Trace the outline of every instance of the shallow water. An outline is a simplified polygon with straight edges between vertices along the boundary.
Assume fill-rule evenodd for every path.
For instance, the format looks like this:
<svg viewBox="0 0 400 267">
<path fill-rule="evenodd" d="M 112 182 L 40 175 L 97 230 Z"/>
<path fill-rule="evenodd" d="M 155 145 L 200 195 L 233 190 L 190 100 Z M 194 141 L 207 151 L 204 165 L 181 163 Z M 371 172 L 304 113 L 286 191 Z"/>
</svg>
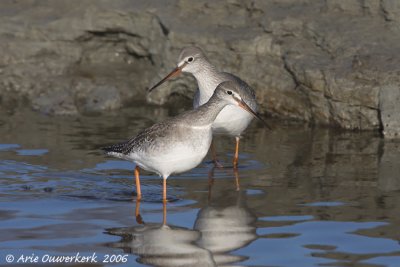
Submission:
<svg viewBox="0 0 400 267">
<path fill-rule="evenodd" d="M 313 129 L 302 126 L 275 124 L 272 132 L 254 122 L 241 141 L 240 167 L 237 172 L 230 168 L 234 143 L 232 139 L 217 136 L 216 143 L 224 169 L 214 169 L 208 160 L 192 171 L 168 178 L 167 226 L 161 226 L 163 218 L 161 179 L 150 173 L 142 172 L 142 200 L 139 207 L 134 200 L 133 164 L 104 156 L 97 148 L 123 140 L 135 134 L 141 129 L 174 114 L 166 108 L 140 106 L 103 116 L 61 117 L 49 117 L 28 112 L 0 118 L 0 264 L 6 264 L 6 255 L 13 254 L 15 263 L 22 256 L 38 256 L 39 263 L 57 255 L 96 255 L 97 266 L 189 266 L 239 265 L 244 266 L 399 266 L 400 258 L 400 142 L 382 140 L 377 134 L 369 132 L 341 132 L 324 129 Z M 144 224 L 137 223 L 135 212 L 139 212 Z M 106 260 L 120 263 L 102 263 Z"/>
</svg>

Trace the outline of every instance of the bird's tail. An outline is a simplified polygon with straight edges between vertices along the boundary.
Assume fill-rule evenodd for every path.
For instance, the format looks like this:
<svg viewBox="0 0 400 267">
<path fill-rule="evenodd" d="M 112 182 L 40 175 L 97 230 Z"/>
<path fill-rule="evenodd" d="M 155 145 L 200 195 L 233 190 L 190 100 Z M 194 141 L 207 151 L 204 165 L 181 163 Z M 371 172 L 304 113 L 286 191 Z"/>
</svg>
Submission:
<svg viewBox="0 0 400 267">
<path fill-rule="evenodd" d="M 124 143 L 120 143 L 104 147 L 100 148 L 107 154 L 123 154 L 125 150 L 127 142 L 122 142 Z"/>
</svg>

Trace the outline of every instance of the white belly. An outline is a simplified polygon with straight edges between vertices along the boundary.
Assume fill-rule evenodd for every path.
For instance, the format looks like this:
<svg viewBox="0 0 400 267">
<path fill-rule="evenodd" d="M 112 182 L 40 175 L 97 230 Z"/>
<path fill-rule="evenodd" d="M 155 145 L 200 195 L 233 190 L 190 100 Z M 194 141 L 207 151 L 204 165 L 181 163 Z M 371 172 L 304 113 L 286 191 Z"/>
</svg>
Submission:
<svg viewBox="0 0 400 267">
<path fill-rule="evenodd" d="M 195 144 L 181 143 L 169 146 L 169 148 L 159 153 L 136 153 L 129 156 L 143 169 L 154 172 L 160 175 L 160 176 L 168 178 L 169 175 L 175 173 L 181 173 L 192 169 L 201 163 L 208 151 L 211 143 L 212 137 L 211 131 L 210 130 L 208 136 L 199 141 Z"/>
<path fill-rule="evenodd" d="M 250 123 L 254 117 L 249 113 L 238 106 L 228 105 L 221 111 L 212 125 L 213 133 L 218 134 L 227 134 L 233 136 L 240 136 Z"/>
</svg>

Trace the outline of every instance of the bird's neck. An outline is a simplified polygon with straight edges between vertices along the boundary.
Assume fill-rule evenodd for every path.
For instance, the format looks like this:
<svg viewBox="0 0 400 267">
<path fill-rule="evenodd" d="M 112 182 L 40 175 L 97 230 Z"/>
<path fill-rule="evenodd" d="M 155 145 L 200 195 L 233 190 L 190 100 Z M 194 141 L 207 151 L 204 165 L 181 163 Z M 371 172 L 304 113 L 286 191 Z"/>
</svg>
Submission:
<svg viewBox="0 0 400 267">
<path fill-rule="evenodd" d="M 195 123 L 199 125 L 211 125 L 215 120 L 218 115 L 221 111 L 227 104 L 226 102 L 222 100 L 215 96 L 214 96 L 209 99 L 209 101 L 195 109 L 195 111 L 197 114 L 196 119 L 195 117 L 196 122 Z"/>
<path fill-rule="evenodd" d="M 200 104 L 202 104 L 208 100 L 212 95 L 213 94 L 215 89 L 220 82 L 221 82 L 218 73 L 219 73 L 217 69 L 210 63 L 207 61 L 205 61 L 201 69 L 195 73 L 193 73 L 193 75 L 196 79 L 200 92 L 200 97 L 203 101 L 204 102 Z"/>
</svg>

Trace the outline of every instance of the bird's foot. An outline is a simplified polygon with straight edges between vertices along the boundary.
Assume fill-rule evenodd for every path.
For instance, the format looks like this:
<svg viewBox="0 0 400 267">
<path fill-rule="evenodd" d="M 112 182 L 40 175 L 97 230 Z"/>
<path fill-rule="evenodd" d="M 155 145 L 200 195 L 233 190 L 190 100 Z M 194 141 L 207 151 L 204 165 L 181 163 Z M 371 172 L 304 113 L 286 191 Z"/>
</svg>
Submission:
<svg viewBox="0 0 400 267">
<path fill-rule="evenodd" d="M 211 161 L 214 163 L 214 166 L 221 169 L 225 167 L 219 162 L 219 161 L 215 159 L 216 160 Z"/>
<path fill-rule="evenodd" d="M 136 222 L 139 224 L 144 224 L 143 220 L 140 214 L 139 214 L 137 215 L 136 216 Z"/>
</svg>

